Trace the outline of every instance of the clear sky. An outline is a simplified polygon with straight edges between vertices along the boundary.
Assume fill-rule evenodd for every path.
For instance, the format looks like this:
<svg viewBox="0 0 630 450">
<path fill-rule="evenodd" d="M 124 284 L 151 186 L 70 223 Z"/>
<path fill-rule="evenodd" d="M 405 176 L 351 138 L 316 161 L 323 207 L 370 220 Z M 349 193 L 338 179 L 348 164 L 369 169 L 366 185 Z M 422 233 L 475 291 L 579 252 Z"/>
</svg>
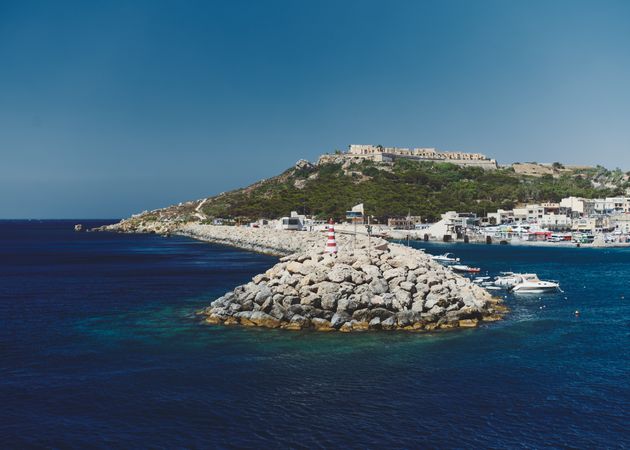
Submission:
<svg viewBox="0 0 630 450">
<path fill-rule="evenodd" d="M 630 1 L 472 1 L 239 1 L 20 1 L 0 1 L 0 218 L 118 217 L 232 189 L 278 173 L 302 158 L 315 160 L 319 154 L 357 143 L 429 147 L 485 153 L 501 162 L 528 161 L 597 164 L 630 170 Z"/>
</svg>

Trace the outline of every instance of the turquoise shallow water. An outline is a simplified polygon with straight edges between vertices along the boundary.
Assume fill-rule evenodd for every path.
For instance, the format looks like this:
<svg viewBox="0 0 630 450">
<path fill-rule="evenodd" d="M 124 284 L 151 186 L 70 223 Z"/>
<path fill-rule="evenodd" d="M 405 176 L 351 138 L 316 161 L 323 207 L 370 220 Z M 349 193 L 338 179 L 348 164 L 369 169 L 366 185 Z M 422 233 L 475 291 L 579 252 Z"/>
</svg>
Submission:
<svg viewBox="0 0 630 450">
<path fill-rule="evenodd" d="M 71 222 L 0 223 L 0 399 L 0 446 L 6 448 L 35 447 L 332 447 L 461 448 L 496 447 L 627 448 L 630 444 L 627 426 L 629 421 L 630 251 L 624 250 L 556 249 L 469 245 L 428 245 L 427 252 L 451 252 L 492 275 L 502 270 L 533 271 L 561 282 L 564 294 L 505 299 L 512 311 L 505 321 L 473 330 L 427 334 L 386 333 L 334 334 L 204 326 L 195 319 L 193 311 L 276 262 L 274 258 L 185 239 L 71 232 Z"/>
</svg>

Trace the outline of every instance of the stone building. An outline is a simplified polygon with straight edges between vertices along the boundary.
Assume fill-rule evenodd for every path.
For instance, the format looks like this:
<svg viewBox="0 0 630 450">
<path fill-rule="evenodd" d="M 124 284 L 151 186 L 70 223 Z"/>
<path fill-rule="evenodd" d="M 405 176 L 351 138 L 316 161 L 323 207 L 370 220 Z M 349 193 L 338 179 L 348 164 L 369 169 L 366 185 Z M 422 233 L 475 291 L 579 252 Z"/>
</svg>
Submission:
<svg viewBox="0 0 630 450">
<path fill-rule="evenodd" d="M 388 227 L 395 229 L 401 229 L 408 230 L 415 229 L 416 225 L 422 224 L 421 216 L 408 216 L 406 217 L 392 217 L 388 218 Z"/>
<path fill-rule="evenodd" d="M 386 162 L 401 158 L 423 161 L 446 162 L 452 163 L 461 166 L 473 166 L 491 170 L 497 168 L 496 160 L 490 159 L 480 153 L 452 152 L 442 152 L 438 151 L 434 148 L 412 148 L 385 147 L 378 145 L 365 145 L 351 144 L 346 155 L 354 157 L 361 157 L 380 162 Z"/>
</svg>

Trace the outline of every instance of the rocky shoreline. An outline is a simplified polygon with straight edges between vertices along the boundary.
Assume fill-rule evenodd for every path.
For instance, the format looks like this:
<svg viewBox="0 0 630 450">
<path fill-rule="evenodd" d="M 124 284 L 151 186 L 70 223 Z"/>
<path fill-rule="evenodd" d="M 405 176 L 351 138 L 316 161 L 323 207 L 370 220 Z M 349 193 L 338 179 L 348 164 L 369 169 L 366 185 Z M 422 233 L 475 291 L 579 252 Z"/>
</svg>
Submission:
<svg viewBox="0 0 630 450">
<path fill-rule="evenodd" d="M 210 324 L 254 326 L 292 330 L 340 331 L 395 330 L 421 331 L 476 327 L 481 323 L 499 320 L 506 311 L 501 299 L 490 295 L 487 291 L 436 262 L 421 251 L 375 238 L 369 240 L 364 236 L 357 236 L 356 243 L 352 236 L 338 235 L 339 254 L 335 255 L 324 254 L 325 235 L 318 233 L 191 224 L 165 228 L 163 224 L 145 224 L 141 227 L 128 227 L 122 223 L 100 228 L 107 231 L 179 234 L 205 241 L 281 256 L 280 262 L 262 274 L 256 275 L 249 283 L 239 286 L 212 302 L 210 306 L 198 312 L 204 322 Z"/>
</svg>

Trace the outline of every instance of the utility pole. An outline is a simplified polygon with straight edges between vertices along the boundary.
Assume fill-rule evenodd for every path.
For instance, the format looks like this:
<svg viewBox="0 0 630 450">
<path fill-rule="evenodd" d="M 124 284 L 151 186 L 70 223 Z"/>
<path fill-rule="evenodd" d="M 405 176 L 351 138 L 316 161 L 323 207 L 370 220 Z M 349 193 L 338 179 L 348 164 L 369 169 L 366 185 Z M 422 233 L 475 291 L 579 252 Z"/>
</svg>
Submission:
<svg viewBox="0 0 630 450">
<path fill-rule="evenodd" d="M 356 225 L 357 219 L 355 218 L 352 219 L 353 223 L 353 227 L 354 231 L 353 238 L 353 248 L 356 252 L 357 233 L 357 223 Z"/>
<path fill-rule="evenodd" d="M 366 227 L 368 238 L 368 256 L 370 259 L 371 261 L 371 241 L 372 227 L 370 224 L 369 216 L 367 216 L 368 220 Z"/>
<path fill-rule="evenodd" d="M 410 210 L 408 210 L 407 221 L 406 227 L 407 229 L 407 246 L 410 247 L 410 229 L 411 221 Z"/>
</svg>

